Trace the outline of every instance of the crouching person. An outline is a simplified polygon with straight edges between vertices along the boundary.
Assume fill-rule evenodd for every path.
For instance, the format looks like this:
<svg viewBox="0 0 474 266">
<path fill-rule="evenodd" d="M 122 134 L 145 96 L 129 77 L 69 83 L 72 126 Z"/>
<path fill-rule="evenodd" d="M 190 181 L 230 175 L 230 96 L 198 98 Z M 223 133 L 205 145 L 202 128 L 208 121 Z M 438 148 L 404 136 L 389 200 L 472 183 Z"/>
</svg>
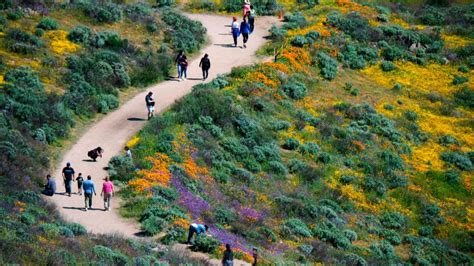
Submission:
<svg viewBox="0 0 474 266">
<path fill-rule="evenodd" d="M 206 225 L 194 223 L 189 226 L 189 231 L 188 235 L 187 244 L 191 244 L 191 240 L 194 234 L 198 235 L 204 233 L 205 235 L 209 227 Z"/>
</svg>

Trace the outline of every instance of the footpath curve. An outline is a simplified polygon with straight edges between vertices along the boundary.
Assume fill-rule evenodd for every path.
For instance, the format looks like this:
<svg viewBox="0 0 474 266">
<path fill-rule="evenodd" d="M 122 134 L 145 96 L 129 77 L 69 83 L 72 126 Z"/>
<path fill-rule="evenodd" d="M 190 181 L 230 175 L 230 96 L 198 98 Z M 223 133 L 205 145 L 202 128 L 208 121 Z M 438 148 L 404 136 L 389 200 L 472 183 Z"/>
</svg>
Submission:
<svg viewBox="0 0 474 266">
<path fill-rule="evenodd" d="M 120 206 L 119 197 L 114 197 L 110 211 L 103 211 L 103 201 L 99 195 L 104 177 L 108 174 L 104 169 L 107 165 L 112 156 L 119 154 L 129 139 L 145 126 L 147 114 L 144 97 L 148 91 L 152 91 L 157 104 L 155 113 L 161 112 L 183 96 L 190 92 L 193 86 L 201 82 L 202 74 L 198 66 L 200 58 L 205 53 L 209 54 L 212 64 L 207 82 L 219 75 L 230 72 L 233 67 L 252 64 L 258 61 L 254 53 L 265 43 L 269 28 L 278 20 L 273 17 L 257 17 L 255 30 L 250 36 L 247 48 L 232 47 L 232 37 L 230 33 L 231 16 L 224 16 L 200 14 L 189 14 L 189 18 L 200 21 L 206 27 L 210 45 L 201 50 L 201 54 L 191 61 L 188 68 L 188 80 L 180 82 L 173 80 L 165 81 L 150 87 L 119 107 L 119 108 L 91 126 L 64 155 L 62 160 L 54 172 L 59 193 L 64 192 L 61 171 L 67 162 L 71 163 L 77 175 L 80 171 L 84 177 L 91 175 L 96 186 L 97 196 L 93 198 L 93 209 L 86 212 L 84 210 L 84 197 L 77 194 L 77 184 L 73 182 L 72 190 L 74 194 L 70 197 L 60 194 L 51 197 L 51 201 L 56 205 L 61 216 L 67 221 L 82 224 L 90 233 L 120 235 L 126 237 L 136 237 L 140 230 L 138 222 L 121 217 L 117 211 Z M 97 162 L 87 162 L 87 151 L 100 145 L 105 151 L 103 158 L 98 158 Z M 240 38 L 238 46 L 242 46 L 242 38 Z"/>
</svg>

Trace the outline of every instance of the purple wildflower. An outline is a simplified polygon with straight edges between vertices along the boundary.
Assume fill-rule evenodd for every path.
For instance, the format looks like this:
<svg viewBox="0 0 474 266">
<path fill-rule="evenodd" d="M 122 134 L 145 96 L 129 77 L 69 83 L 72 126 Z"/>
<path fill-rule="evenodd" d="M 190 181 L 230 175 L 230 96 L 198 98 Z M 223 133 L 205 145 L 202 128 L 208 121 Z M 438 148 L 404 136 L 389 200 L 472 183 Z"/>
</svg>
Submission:
<svg viewBox="0 0 474 266">
<path fill-rule="evenodd" d="M 203 212 L 207 212 L 211 210 L 211 206 L 205 200 L 198 196 L 190 192 L 182 183 L 178 178 L 173 177 L 171 182 L 178 192 L 180 196 L 178 200 L 179 204 L 186 208 L 191 215 L 193 219 L 200 218 Z"/>
</svg>

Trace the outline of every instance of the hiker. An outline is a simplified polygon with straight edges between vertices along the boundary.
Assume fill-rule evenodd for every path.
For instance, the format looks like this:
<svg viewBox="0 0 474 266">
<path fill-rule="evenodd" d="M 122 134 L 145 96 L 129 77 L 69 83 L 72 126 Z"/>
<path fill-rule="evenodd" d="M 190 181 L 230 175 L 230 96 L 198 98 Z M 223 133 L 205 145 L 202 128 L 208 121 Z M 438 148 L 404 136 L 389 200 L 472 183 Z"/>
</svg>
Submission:
<svg viewBox="0 0 474 266">
<path fill-rule="evenodd" d="M 71 196 L 71 187 L 73 180 L 74 182 L 75 174 L 74 169 L 72 168 L 70 163 L 69 162 L 65 165 L 67 166 L 63 168 L 62 173 L 63 178 L 65 186 L 66 194 L 68 194 L 70 198 Z"/>
<path fill-rule="evenodd" d="M 206 80 L 208 78 L 209 70 L 211 66 L 211 64 L 210 60 L 208 56 L 208 54 L 205 54 L 203 58 L 201 60 L 199 65 L 202 69 L 203 76 L 203 80 Z"/>
<path fill-rule="evenodd" d="M 233 266 L 233 252 L 230 246 L 230 244 L 226 244 L 226 249 L 223 256 L 222 263 L 223 266 Z"/>
<path fill-rule="evenodd" d="M 95 196 L 96 194 L 95 187 L 90 175 L 88 175 L 87 178 L 87 180 L 83 182 L 83 187 L 85 199 L 85 211 L 89 210 L 88 209 L 88 208 L 92 208 L 92 194 L 93 192 Z"/>
<path fill-rule="evenodd" d="M 243 16 L 245 17 L 247 13 L 247 12 L 251 10 L 251 5 L 249 0 L 244 0 L 243 9 Z"/>
<path fill-rule="evenodd" d="M 237 47 L 237 41 L 240 34 L 240 30 L 238 22 L 236 17 L 233 17 L 232 28 L 232 34 L 234 42 L 234 47 Z"/>
<path fill-rule="evenodd" d="M 245 48 L 247 47 L 246 44 L 247 43 L 250 32 L 250 27 L 249 23 L 248 23 L 246 18 L 244 16 L 243 20 L 240 25 L 240 31 L 243 37 L 243 47 Z"/>
<path fill-rule="evenodd" d="M 98 157 L 102 158 L 102 157 L 104 150 L 100 147 L 98 147 L 94 149 L 89 151 L 88 154 L 89 157 L 95 162 L 97 158 Z"/>
<path fill-rule="evenodd" d="M 179 62 L 181 58 L 184 54 L 184 52 L 182 49 L 177 55 L 175 59 L 175 62 L 177 66 L 178 75 L 178 79 L 180 79 L 181 75 L 181 64 L 180 66 Z"/>
<path fill-rule="evenodd" d="M 254 263 L 253 261 L 252 266 L 256 266 L 257 265 L 258 257 L 258 253 L 256 248 L 253 248 L 253 255 Z"/>
<path fill-rule="evenodd" d="M 254 26 L 256 13 L 255 10 L 254 10 L 252 5 L 250 5 L 251 9 L 247 13 L 248 22 L 250 27 L 250 32 L 251 34 L 254 30 Z"/>
<path fill-rule="evenodd" d="M 44 187 L 44 191 L 43 189 L 42 194 L 49 196 L 53 196 L 55 194 L 56 190 L 56 183 L 54 179 L 52 178 L 50 174 L 49 173 L 46 177 L 47 181 L 46 185 Z"/>
<path fill-rule="evenodd" d="M 150 120 L 154 115 L 154 110 L 155 102 L 152 96 L 153 96 L 153 93 L 151 91 L 146 95 L 145 99 L 148 112 L 148 120 Z"/>
<path fill-rule="evenodd" d="M 110 209 L 111 203 L 111 199 L 113 195 L 114 191 L 114 187 L 112 182 L 111 182 L 109 176 L 105 177 L 102 189 L 101 196 L 103 196 L 104 202 L 104 211 L 108 211 Z"/>
<path fill-rule="evenodd" d="M 180 65 L 181 69 L 181 75 L 179 76 L 179 80 L 186 80 L 187 78 L 187 71 L 188 63 L 186 55 L 183 54 L 178 63 Z M 184 79 L 183 77 L 184 75 Z"/>
<path fill-rule="evenodd" d="M 124 148 L 125 152 L 125 156 L 131 159 L 132 159 L 132 153 L 129 147 L 127 146 Z"/>
<path fill-rule="evenodd" d="M 77 178 L 76 179 L 78 187 L 78 191 L 79 195 L 82 195 L 82 188 L 84 180 L 82 174 L 83 173 L 79 173 Z"/>
<path fill-rule="evenodd" d="M 191 244 L 191 240 L 193 236 L 196 233 L 198 235 L 202 233 L 206 233 L 209 227 L 207 225 L 192 223 L 189 227 L 189 231 L 188 235 L 187 244 Z"/>
</svg>

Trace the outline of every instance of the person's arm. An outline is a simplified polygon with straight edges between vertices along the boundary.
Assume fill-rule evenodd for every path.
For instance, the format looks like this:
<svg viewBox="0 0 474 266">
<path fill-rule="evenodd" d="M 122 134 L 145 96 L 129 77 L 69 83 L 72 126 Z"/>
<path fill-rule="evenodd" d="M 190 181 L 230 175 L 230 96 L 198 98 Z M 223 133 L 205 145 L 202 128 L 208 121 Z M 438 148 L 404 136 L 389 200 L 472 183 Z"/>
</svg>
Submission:
<svg viewBox="0 0 474 266">
<path fill-rule="evenodd" d="M 95 195 L 96 195 L 95 184 L 92 184 L 92 190 L 94 194 Z"/>
<path fill-rule="evenodd" d="M 199 67 L 201 67 L 203 62 L 203 59 L 201 59 L 199 65 Z"/>
<path fill-rule="evenodd" d="M 103 185 L 102 190 L 100 194 L 100 196 L 102 196 L 104 192 L 104 187 Z"/>
<path fill-rule="evenodd" d="M 112 196 L 115 192 L 115 191 L 113 183 L 110 181 L 111 182 L 112 190 Z"/>
</svg>

